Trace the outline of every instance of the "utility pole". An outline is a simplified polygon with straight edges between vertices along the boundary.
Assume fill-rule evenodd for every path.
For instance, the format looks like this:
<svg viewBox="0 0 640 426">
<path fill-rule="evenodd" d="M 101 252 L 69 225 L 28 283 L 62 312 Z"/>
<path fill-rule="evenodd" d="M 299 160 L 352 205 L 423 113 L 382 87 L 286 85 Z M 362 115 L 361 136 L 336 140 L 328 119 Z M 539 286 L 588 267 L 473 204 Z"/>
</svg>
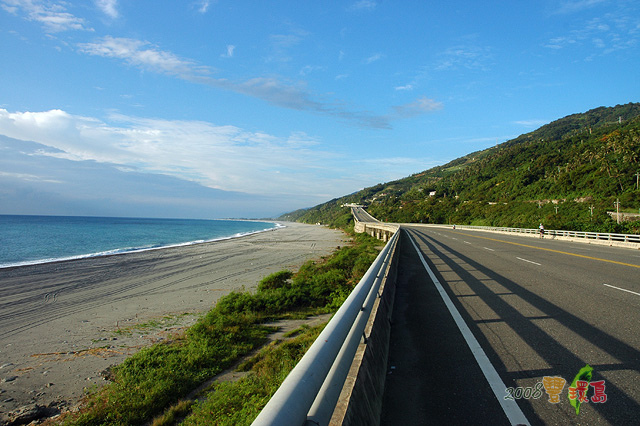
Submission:
<svg viewBox="0 0 640 426">
<path fill-rule="evenodd" d="M 637 179 L 637 182 L 636 189 L 639 189 L 640 187 L 640 171 L 635 174 L 635 175 Z"/>
<path fill-rule="evenodd" d="M 620 222 L 620 213 L 619 211 L 620 203 L 618 198 L 615 203 L 614 201 L 614 205 L 616 206 L 616 211 L 617 221 L 618 225 Z"/>
<path fill-rule="evenodd" d="M 557 216 L 558 210 L 558 206 L 553 207 L 555 208 L 555 213 Z"/>
<path fill-rule="evenodd" d="M 592 204 L 589 208 L 590 212 L 590 219 L 592 222 L 592 219 L 594 207 Z"/>
</svg>

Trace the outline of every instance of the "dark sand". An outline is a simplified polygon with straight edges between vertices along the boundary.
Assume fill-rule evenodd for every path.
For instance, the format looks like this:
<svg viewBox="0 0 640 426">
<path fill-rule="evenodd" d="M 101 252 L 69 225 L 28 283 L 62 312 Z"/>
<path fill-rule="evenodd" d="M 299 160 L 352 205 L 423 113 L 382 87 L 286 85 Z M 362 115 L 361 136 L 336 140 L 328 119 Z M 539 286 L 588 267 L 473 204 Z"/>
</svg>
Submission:
<svg viewBox="0 0 640 426">
<path fill-rule="evenodd" d="M 286 228 L 225 241 L 121 255 L 4 269 L 0 269 L 0 425 L 10 413 L 25 407 L 56 405 L 69 408 L 76 405 L 86 390 L 107 382 L 99 374 L 111 365 L 120 363 L 130 354 L 194 323 L 201 314 L 209 310 L 218 298 L 236 289 L 253 289 L 264 276 L 283 269 L 297 270 L 306 260 L 320 258 L 344 243 L 345 235 L 341 232 L 318 226 L 288 223 Z"/>
</svg>

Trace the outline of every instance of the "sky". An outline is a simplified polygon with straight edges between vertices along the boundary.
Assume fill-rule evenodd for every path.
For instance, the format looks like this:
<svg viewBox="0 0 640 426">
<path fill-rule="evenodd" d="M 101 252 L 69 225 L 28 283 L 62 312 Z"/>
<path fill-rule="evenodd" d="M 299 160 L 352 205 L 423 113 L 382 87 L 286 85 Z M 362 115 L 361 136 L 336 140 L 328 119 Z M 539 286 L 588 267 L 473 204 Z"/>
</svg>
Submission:
<svg viewBox="0 0 640 426">
<path fill-rule="evenodd" d="M 24 214 L 207 218 L 243 217 L 254 218 L 271 217 L 331 200 L 369 186 L 405 177 L 513 138 L 562 117 L 600 107 L 640 101 L 640 3 L 636 0 L 545 0 L 506 2 L 490 0 L 428 1 L 353 0 L 349 1 L 137 0 L 0 0 L 0 214 Z"/>
</svg>

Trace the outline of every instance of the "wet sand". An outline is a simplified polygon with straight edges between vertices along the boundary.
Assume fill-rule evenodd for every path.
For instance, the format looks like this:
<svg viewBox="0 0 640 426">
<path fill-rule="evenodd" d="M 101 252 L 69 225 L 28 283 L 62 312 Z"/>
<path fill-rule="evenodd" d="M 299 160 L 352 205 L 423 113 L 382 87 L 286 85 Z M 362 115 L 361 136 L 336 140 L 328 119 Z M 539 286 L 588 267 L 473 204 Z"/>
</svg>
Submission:
<svg viewBox="0 0 640 426">
<path fill-rule="evenodd" d="M 145 346 L 158 341 L 194 323 L 201 314 L 207 312 L 221 296 L 242 288 L 253 289 L 263 277 L 283 269 L 297 270 L 305 261 L 332 253 L 337 246 L 344 245 L 346 236 L 341 232 L 318 226 L 287 223 L 285 228 L 225 241 L 121 255 L 4 269 L 0 269 L 0 424 L 10 413 L 25 407 L 56 405 L 62 407 L 74 407 L 87 389 L 107 383 L 100 373 Z"/>
</svg>

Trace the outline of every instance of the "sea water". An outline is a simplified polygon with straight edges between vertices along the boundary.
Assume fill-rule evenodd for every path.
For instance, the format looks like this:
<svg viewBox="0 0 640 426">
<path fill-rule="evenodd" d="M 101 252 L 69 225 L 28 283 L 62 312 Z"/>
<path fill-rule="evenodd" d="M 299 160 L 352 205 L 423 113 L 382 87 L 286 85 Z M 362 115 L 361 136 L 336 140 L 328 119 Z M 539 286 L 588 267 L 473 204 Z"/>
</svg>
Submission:
<svg viewBox="0 0 640 426">
<path fill-rule="evenodd" d="M 237 237 L 273 229 L 280 226 L 276 223 L 256 221 L 230 220 L 201 220 L 89 217 L 0 215 L 0 268 L 116 254 L 206 242 Z"/>
</svg>

